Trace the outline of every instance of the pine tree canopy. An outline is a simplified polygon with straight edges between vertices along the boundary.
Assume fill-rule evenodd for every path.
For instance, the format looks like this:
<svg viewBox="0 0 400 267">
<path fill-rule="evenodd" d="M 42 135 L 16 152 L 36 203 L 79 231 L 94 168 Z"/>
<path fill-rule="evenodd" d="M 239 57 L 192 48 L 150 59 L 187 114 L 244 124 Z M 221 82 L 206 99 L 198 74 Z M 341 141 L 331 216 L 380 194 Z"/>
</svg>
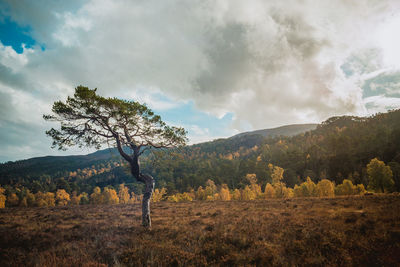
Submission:
<svg viewBox="0 0 400 267">
<path fill-rule="evenodd" d="M 87 87 L 79 86 L 75 88 L 75 92 L 73 97 L 68 97 L 65 102 L 59 101 L 54 102 L 52 109 L 53 114 L 43 116 L 44 120 L 60 122 L 62 128 L 58 129 L 52 128 L 45 133 L 53 139 L 52 146 L 64 150 L 68 147 L 76 145 L 80 147 L 85 146 L 99 148 L 106 143 L 110 146 L 124 147 L 128 147 L 140 155 L 147 149 L 154 148 L 163 148 L 174 147 L 184 145 L 187 141 L 186 132 L 183 128 L 165 125 L 160 116 L 155 114 L 146 105 L 135 101 L 131 101 L 114 98 L 108 98 L 101 96 L 96 93 L 96 89 L 90 89 Z"/>
</svg>

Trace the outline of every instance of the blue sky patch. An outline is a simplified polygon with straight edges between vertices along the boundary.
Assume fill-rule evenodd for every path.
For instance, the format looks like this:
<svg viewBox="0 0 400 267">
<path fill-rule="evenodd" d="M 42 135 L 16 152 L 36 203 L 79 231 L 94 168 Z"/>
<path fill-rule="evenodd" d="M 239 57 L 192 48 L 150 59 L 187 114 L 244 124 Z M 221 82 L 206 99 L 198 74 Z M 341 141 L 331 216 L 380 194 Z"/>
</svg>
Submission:
<svg viewBox="0 0 400 267">
<path fill-rule="evenodd" d="M 365 81 L 362 87 L 363 91 L 363 98 L 378 95 L 384 95 L 388 97 L 400 97 L 400 77 L 399 72 L 394 72 L 392 73 L 382 73 L 376 76 Z"/>
<path fill-rule="evenodd" d="M 181 125 L 186 127 L 193 126 L 197 126 L 201 129 L 205 131 L 208 129 L 208 136 L 215 136 L 228 137 L 234 134 L 231 126 L 233 117 L 233 113 L 227 113 L 223 118 L 218 118 L 211 114 L 198 110 L 195 106 L 193 101 L 189 101 L 186 103 L 178 106 L 178 107 L 158 112 L 161 116 L 164 121 L 171 122 L 177 125 Z M 189 128 L 188 131 L 189 135 L 198 135 Z"/>
<path fill-rule="evenodd" d="M 6 46 L 12 46 L 14 50 L 18 53 L 23 53 L 23 43 L 28 48 L 33 47 L 37 42 L 30 36 L 31 28 L 29 27 L 20 27 L 16 22 L 11 21 L 9 17 L 7 17 L 0 21 L 0 41 Z M 42 45 L 42 51 L 44 48 Z"/>
</svg>

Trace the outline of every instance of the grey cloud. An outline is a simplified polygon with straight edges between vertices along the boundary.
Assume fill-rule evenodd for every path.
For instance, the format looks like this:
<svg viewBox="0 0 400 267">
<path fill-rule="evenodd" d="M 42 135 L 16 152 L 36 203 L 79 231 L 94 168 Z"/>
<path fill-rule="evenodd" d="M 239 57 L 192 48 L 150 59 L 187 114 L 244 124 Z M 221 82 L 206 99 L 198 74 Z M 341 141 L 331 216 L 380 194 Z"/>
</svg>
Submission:
<svg viewBox="0 0 400 267">
<path fill-rule="evenodd" d="M 271 16 L 276 23 L 279 28 L 279 32 L 283 34 L 279 38 L 282 42 L 286 41 L 291 50 L 291 52 L 302 58 L 311 58 L 317 54 L 323 46 L 328 44 L 328 40 L 319 40 L 315 35 L 315 31 L 314 27 L 307 22 L 304 17 L 301 13 L 290 14 L 286 14 L 280 10 L 274 10 Z"/>
<path fill-rule="evenodd" d="M 12 99 L 10 95 L 2 92 L 0 90 L 0 117 L 1 121 L 0 122 L 2 123 L 1 127 L 3 127 L 3 120 L 5 120 L 5 118 L 8 118 L 13 109 L 12 104 Z"/>
<path fill-rule="evenodd" d="M 12 71 L 12 69 L 0 63 L 0 83 L 23 90 L 28 87 L 28 86 L 25 81 L 25 76 L 20 73 L 16 73 Z"/>
<path fill-rule="evenodd" d="M 361 55 L 350 57 L 368 37 L 370 27 L 393 9 L 396 1 L 247 1 L 122 1 L 7 1 L 8 14 L 19 23 L 31 26 L 35 38 L 46 45 L 46 51 L 37 50 L 27 55 L 28 62 L 17 74 L 6 70 L 0 76 L 2 83 L 17 90 L 23 90 L 45 105 L 72 92 L 74 86 L 81 84 L 98 88 L 101 93 L 112 96 L 133 95 L 141 88 L 146 88 L 149 94 L 153 92 L 161 93 L 174 100 L 192 100 L 199 109 L 221 116 L 229 112 L 234 114 L 233 128 L 240 129 L 244 124 L 254 128 L 262 128 L 302 122 L 317 122 L 333 115 L 361 113 L 365 110 L 360 85 L 351 80 L 353 73 L 363 74 L 381 66 L 376 65 L 366 66 Z M 43 109 L 31 111 L 40 119 Z"/>
<path fill-rule="evenodd" d="M 19 121 L 7 120 L 0 121 L 1 126 L 4 130 L 0 131 L 0 162 L 4 162 L 9 160 L 24 159 L 38 156 L 53 155 L 66 155 L 63 152 L 51 149 L 51 140 L 44 134 L 48 127 L 44 125 L 38 127 L 38 125 Z M 69 154 L 79 154 L 92 152 L 94 150 L 73 148 L 69 150 Z"/>
<path fill-rule="evenodd" d="M 226 110 L 234 110 L 237 120 L 247 121 L 254 127 L 263 127 L 308 120 L 319 121 L 339 111 L 343 113 L 356 112 L 360 109 L 358 89 L 347 88 L 356 91 L 347 98 L 337 97 L 333 83 L 337 77 L 341 78 L 341 72 L 333 66 L 336 62 L 332 61 L 321 65 L 316 58 L 322 49 L 329 48 L 330 40 L 318 36 L 315 28 L 307 22 L 301 12 L 286 11 L 279 9 L 268 9 L 266 14 L 270 19 L 264 21 L 270 32 L 260 31 L 265 25 L 229 24 L 215 32 L 220 38 L 210 44 L 211 48 L 210 59 L 213 64 L 211 70 L 204 71 L 197 79 L 197 89 L 196 94 L 198 106 L 203 109 Z M 238 95 L 242 98 L 238 101 L 232 99 Z M 210 98 L 221 102 L 210 103 Z"/>
<path fill-rule="evenodd" d="M 236 89 L 241 80 L 241 76 L 251 68 L 253 56 L 249 50 L 246 40 L 246 33 L 247 29 L 244 25 L 231 23 L 233 24 L 228 24 L 223 27 L 219 27 L 207 33 L 207 38 L 209 46 L 205 48 L 205 55 L 207 56 L 209 67 L 205 70 L 199 73 L 195 79 L 193 86 L 196 91 L 201 94 L 210 94 L 216 96 L 223 96 L 225 91 L 229 92 Z"/>
<path fill-rule="evenodd" d="M 43 133 L 35 124 L 30 124 L 20 120 L 17 115 L 15 108 L 12 104 L 13 100 L 11 96 L 0 91 L 0 126 L 2 130 L 0 132 L 0 162 L 18 158 L 22 153 L 20 152 L 25 152 L 26 157 L 35 155 L 38 149 L 43 150 Z M 20 151 L 23 147 L 25 151 Z M 38 144 L 36 148 L 34 144 Z M 36 151 L 33 154 L 32 151 Z"/>
<path fill-rule="evenodd" d="M 40 118 L 37 120 L 32 120 L 29 118 L 32 114 L 21 114 L 17 109 L 14 104 L 13 96 L 0 91 L 0 162 L 4 162 L 10 160 L 23 159 L 38 156 L 51 155 L 60 155 L 64 154 L 63 152 L 54 150 L 51 149 L 51 140 L 45 135 L 45 131 L 51 127 Z M 92 152 L 94 150 L 74 148 L 69 151 L 69 153 L 79 154 Z M 31 103 L 32 113 L 35 113 L 34 110 L 40 108 Z M 41 117 L 41 114 L 36 114 Z"/>
</svg>

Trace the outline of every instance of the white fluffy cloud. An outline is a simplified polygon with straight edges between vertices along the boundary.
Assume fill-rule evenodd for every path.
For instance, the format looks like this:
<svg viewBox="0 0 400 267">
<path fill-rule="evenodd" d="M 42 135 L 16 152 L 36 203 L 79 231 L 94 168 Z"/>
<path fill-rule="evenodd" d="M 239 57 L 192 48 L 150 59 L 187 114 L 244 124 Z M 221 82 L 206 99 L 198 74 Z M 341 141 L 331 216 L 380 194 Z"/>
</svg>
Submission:
<svg viewBox="0 0 400 267">
<path fill-rule="evenodd" d="M 42 111 L 48 110 L 52 102 L 71 93 L 76 85 L 82 84 L 91 87 L 98 87 L 100 92 L 108 96 L 134 97 L 162 110 L 175 107 L 179 103 L 192 100 L 197 108 L 222 118 L 228 112 L 233 114 L 233 131 L 245 128 L 263 128 L 302 122 L 318 122 L 336 114 L 367 114 L 366 104 L 379 99 L 371 98 L 367 101 L 363 100 L 363 84 L 367 74 L 386 67 L 388 55 L 393 47 L 381 40 L 392 36 L 384 25 L 396 25 L 400 15 L 398 1 L 357 0 L 329 1 L 235 1 L 229 0 L 207 1 L 113 1 L 109 0 L 83 1 L 8 1 L 5 13 L 22 26 L 31 26 L 33 38 L 47 49 L 43 51 L 38 47 L 24 50 L 23 54 L 17 54 L 4 46 L 0 46 L 0 82 L 3 88 L 0 92 L 15 102 L 22 95 L 33 100 L 34 105 L 24 107 L 31 117 L 30 123 L 40 122 Z M 16 121 L 20 119 L 20 106 L 6 108 L 16 111 L 10 113 Z"/>
</svg>

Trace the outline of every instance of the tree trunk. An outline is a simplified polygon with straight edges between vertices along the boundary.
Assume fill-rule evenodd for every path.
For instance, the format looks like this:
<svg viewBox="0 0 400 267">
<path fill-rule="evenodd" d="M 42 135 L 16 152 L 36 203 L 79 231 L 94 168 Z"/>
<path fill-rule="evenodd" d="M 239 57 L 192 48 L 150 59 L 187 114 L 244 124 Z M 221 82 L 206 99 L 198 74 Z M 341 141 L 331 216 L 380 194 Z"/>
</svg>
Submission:
<svg viewBox="0 0 400 267">
<path fill-rule="evenodd" d="M 139 163 L 140 148 L 134 145 L 130 145 L 133 151 L 133 155 L 129 155 L 124 152 L 118 135 L 116 135 L 117 148 L 120 154 L 123 158 L 129 162 L 131 169 L 131 173 L 136 179 L 138 181 L 145 183 L 145 191 L 143 195 L 142 208 L 142 225 L 147 228 L 151 228 L 150 205 L 150 201 L 153 193 L 154 187 L 155 182 L 153 177 L 149 175 L 141 173 Z M 131 141 L 129 138 L 128 140 L 130 143 Z"/>
<path fill-rule="evenodd" d="M 145 191 L 143 195 L 142 206 L 142 225 L 147 228 L 151 228 L 150 206 L 150 202 L 154 188 L 154 179 L 152 176 L 144 174 L 140 174 L 141 178 L 144 180 L 145 184 Z"/>
<path fill-rule="evenodd" d="M 140 173 L 140 170 L 138 158 L 138 157 L 136 153 L 135 155 L 130 162 L 131 168 L 131 174 L 139 181 L 145 183 L 145 191 L 143 195 L 142 206 L 142 225 L 147 228 L 151 228 L 150 206 L 150 202 L 153 192 L 154 188 L 154 184 L 155 182 L 153 177 L 149 175 Z"/>
</svg>

